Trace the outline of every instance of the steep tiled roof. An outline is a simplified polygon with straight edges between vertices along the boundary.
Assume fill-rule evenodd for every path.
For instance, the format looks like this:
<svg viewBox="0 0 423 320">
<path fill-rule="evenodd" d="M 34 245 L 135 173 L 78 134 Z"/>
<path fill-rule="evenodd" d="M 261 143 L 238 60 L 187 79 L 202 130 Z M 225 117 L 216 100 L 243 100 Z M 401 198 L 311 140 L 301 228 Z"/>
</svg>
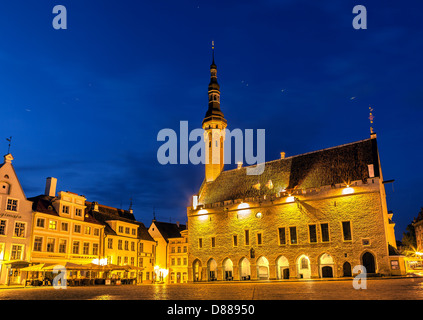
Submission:
<svg viewBox="0 0 423 320">
<path fill-rule="evenodd" d="M 59 215 L 52 204 L 53 200 L 57 198 L 55 197 L 54 197 L 46 195 L 39 195 L 39 196 L 28 198 L 28 200 L 33 202 L 33 203 L 32 207 L 33 211 L 49 214 L 58 216 Z"/>
<path fill-rule="evenodd" d="M 135 220 L 134 214 L 130 212 L 130 211 L 113 207 L 98 204 L 98 208 L 99 212 L 103 214 L 111 217 L 127 219 L 128 220 Z M 92 208 L 93 202 L 86 201 L 85 204 L 86 205 L 89 212 Z"/>
<path fill-rule="evenodd" d="M 376 139 L 373 138 L 304 154 L 277 160 L 266 162 L 264 172 L 260 175 L 247 175 L 245 167 L 238 169 L 223 171 L 214 182 L 204 182 L 199 191 L 199 204 L 206 204 L 231 200 L 262 196 L 266 194 L 274 194 L 286 190 L 316 188 L 327 185 L 342 183 L 347 184 L 352 181 L 369 179 L 368 164 L 374 164 L 374 177 L 379 177 L 379 163 Z"/>
<path fill-rule="evenodd" d="M 116 235 L 116 233 L 110 226 L 106 221 L 114 220 L 118 220 L 131 223 L 138 225 L 138 238 L 144 240 L 151 241 L 155 241 L 148 232 L 148 230 L 142 222 L 136 221 L 134 215 L 130 212 L 126 210 L 111 207 L 98 204 L 98 211 L 93 211 L 93 203 L 86 201 L 87 210 L 94 218 L 102 223 L 105 227 L 105 234 L 109 234 Z"/>
<path fill-rule="evenodd" d="M 186 230 L 186 225 L 179 224 L 179 227 L 177 224 L 173 223 L 161 222 L 157 221 L 153 221 L 156 226 L 161 234 L 165 239 L 167 242 L 168 238 L 174 238 L 181 237 L 180 231 Z"/>
<path fill-rule="evenodd" d="M 58 197 L 56 197 L 45 195 L 39 195 L 39 196 L 28 198 L 28 200 L 33 202 L 33 203 L 32 207 L 33 211 L 59 216 L 58 212 L 56 210 L 53 205 L 53 202 L 58 201 Z M 90 214 L 86 211 L 84 214 L 84 221 L 89 223 L 102 224 L 97 220 Z"/>
</svg>

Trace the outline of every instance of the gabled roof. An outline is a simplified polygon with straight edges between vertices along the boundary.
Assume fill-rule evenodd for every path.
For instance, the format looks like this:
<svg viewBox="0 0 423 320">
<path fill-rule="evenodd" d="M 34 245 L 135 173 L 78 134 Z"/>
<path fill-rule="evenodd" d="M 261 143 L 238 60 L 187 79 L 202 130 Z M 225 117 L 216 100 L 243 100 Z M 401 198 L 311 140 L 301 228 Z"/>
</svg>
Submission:
<svg viewBox="0 0 423 320">
<path fill-rule="evenodd" d="M 187 229 L 186 226 L 187 225 L 170 223 L 165 222 L 161 222 L 153 220 L 153 222 L 157 228 L 160 233 L 167 242 L 169 238 L 175 238 L 182 237 L 180 232 Z"/>
<path fill-rule="evenodd" d="M 119 219 L 121 218 L 129 220 L 135 221 L 135 219 L 134 215 L 130 211 L 113 207 L 108 206 L 100 204 L 98 204 L 98 212 L 104 215 L 108 216 L 112 219 L 114 218 Z M 86 201 L 85 204 L 86 205 L 88 210 L 92 210 L 93 204 L 93 202 Z"/>
<path fill-rule="evenodd" d="M 266 194 L 274 194 L 286 190 L 315 188 L 342 183 L 347 184 L 352 181 L 369 179 L 368 165 L 374 164 L 374 177 L 379 177 L 379 162 L 376 139 L 372 138 L 335 147 L 277 160 L 266 162 L 264 172 L 260 175 L 246 175 L 246 167 L 238 169 L 223 171 L 213 182 L 203 182 L 199 192 L 199 204 L 207 204 L 231 200 L 262 196 Z M 266 187 L 267 183 L 272 188 Z"/>
<path fill-rule="evenodd" d="M 111 228 L 107 221 L 113 220 L 117 220 L 134 224 L 138 225 L 138 238 L 142 240 L 153 241 L 155 240 L 148 234 L 148 230 L 142 222 L 136 221 L 134 215 L 130 212 L 126 210 L 120 209 L 98 204 L 98 211 L 93 211 L 94 207 L 93 202 L 86 201 L 87 210 L 94 218 L 102 223 L 105 227 L 105 234 L 113 235 L 117 235 L 115 231 Z"/>
<path fill-rule="evenodd" d="M 57 216 L 61 216 L 59 214 L 56 210 L 53 204 L 56 200 L 57 201 L 61 200 L 57 197 L 50 196 L 46 195 L 39 195 L 39 196 L 28 198 L 28 200 L 33 202 L 32 208 L 33 210 L 34 211 Z M 85 210 L 84 217 L 84 222 L 92 223 L 97 224 L 101 224 L 100 221 L 96 220 L 90 213 Z"/>
<path fill-rule="evenodd" d="M 39 196 L 28 198 L 28 200 L 33 202 L 33 203 L 32 207 L 33 211 L 59 216 L 59 215 L 54 207 L 52 203 L 56 197 L 54 197 L 46 195 L 39 195 Z"/>
</svg>

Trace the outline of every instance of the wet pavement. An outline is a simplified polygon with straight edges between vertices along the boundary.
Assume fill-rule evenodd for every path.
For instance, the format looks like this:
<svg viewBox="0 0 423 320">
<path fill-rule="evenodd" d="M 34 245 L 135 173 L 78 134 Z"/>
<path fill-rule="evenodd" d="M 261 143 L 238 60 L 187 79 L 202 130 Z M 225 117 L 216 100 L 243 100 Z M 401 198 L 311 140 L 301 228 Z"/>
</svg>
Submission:
<svg viewBox="0 0 423 320">
<path fill-rule="evenodd" d="M 141 285 L 106 286 L 68 287 L 64 289 L 55 289 L 51 287 L 36 287 L 0 289 L 0 300 L 294 300 L 419 300 L 423 299 L 423 277 L 418 277 L 408 278 L 367 279 L 367 288 L 358 290 L 354 289 L 352 280 L 320 281 L 296 281 L 240 282 L 175 284 L 167 285 L 163 284 Z"/>
</svg>

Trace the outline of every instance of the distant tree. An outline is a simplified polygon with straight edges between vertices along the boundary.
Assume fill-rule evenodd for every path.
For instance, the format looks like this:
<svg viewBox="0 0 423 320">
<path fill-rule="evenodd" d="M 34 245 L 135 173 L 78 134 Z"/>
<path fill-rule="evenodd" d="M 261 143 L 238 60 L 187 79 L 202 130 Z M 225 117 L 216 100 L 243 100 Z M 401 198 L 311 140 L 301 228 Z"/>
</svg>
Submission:
<svg viewBox="0 0 423 320">
<path fill-rule="evenodd" d="M 407 251 L 415 251 L 417 246 L 416 239 L 415 229 L 413 225 L 414 224 L 409 224 L 406 228 L 406 232 L 403 232 L 402 245 L 404 250 Z"/>
</svg>

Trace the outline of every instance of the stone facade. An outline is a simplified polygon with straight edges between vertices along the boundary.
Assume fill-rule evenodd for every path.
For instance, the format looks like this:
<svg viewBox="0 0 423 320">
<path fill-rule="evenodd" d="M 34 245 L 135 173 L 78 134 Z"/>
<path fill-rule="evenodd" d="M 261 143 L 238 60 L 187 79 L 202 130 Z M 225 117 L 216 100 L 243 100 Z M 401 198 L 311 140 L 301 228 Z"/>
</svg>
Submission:
<svg viewBox="0 0 423 320">
<path fill-rule="evenodd" d="M 389 223 L 388 218 L 383 212 L 380 188 L 384 188 L 377 177 L 365 184 L 361 181 L 354 182 L 348 190 L 353 193 L 344 194 L 346 187 L 339 185 L 301 191 L 290 196 L 282 194 L 278 197 L 257 199 L 247 202 L 235 201 L 219 207 L 203 208 L 188 208 L 189 247 L 189 281 L 210 280 L 210 271 L 214 271 L 216 280 L 225 280 L 226 271 L 231 270 L 233 280 L 240 280 L 248 267 L 241 267 L 242 259 L 250 265 L 249 279 L 265 278 L 270 279 L 280 279 L 284 277 L 283 269 L 289 268 L 289 278 L 318 278 L 324 276 L 323 266 L 331 268 L 333 277 L 344 277 L 344 263 L 348 262 L 351 270 L 354 266 L 363 264 L 363 254 L 370 252 L 375 260 L 375 273 L 390 274 L 388 246 L 384 225 Z M 342 222 L 349 221 L 351 228 L 351 240 L 344 240 Z M 320 224 L 328 224 L 329 241 L 324 241 Z M 296 227 L 297 243 L 291 243 L 290 234 L 290 227 Z M 316 225 L 316 242 L 310 239 L 310 225 Z M 285 228 L 285 244 L 280 244 L 279 228 Z M 300 257 L 306 257 L 309 263 L 308 268 L 301 269 Z M 245 244 L 245 230 L 249 230 L 249 245 Z M 213 247 L 211 238 L 215 238 Z M 234 235 L 237 239 L 234 244 Z"/>
<path fill-rule="evenodd" d="M 189 236 L 188 281 L 241 280 L 338 277 L 351 276 L 359 271 L 354 266 L 364 266 L 369 274 L 392 274 L 389 255 L 389 245 L 396 248 L 392 214 L 388 214 L 385 191 L 376 138 L 374 131 L 368 139 L 286 158 L 283 151 L 280 159 L 263 163 L 263 171 L 257 175 L 248 174 L 248 169 L 239 165 L 237 169 L 224 171 L 222 160 L 217 165 L 215 161 L 205 163 L 205 178 L 197 194 L 193 196 L 192 206 L 187 208 Z M 209 87 L 209 107 L 202 124 L 206 137 L 213 128 L 223 130 L 228 125 L 220 108 L 220 99 L 216 102 L 212 93 L 221 91 L 216 79 L 216 66 L 213 59 L 211 67 L 211 81 Z M 211 143 L 205 138 L 206 157 L 216 160 L 224 153 L 223 138 L 220 144 L 217 139 Z"/>
</svg>

